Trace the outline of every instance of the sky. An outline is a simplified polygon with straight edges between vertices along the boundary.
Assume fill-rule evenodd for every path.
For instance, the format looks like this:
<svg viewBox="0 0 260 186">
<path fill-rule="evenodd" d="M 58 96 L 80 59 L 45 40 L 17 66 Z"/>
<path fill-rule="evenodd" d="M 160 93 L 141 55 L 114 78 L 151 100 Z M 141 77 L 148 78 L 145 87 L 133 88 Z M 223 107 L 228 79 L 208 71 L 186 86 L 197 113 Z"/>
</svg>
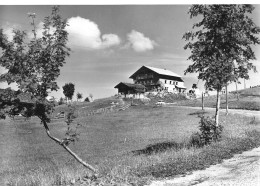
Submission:
<svg viewBox="0 0 260 186">
<path fill-rule="evenodd" d="M 178 5 L 171 4 L 169 5 L 61 5 L 60 9 L 62 17 L 67 18 L 69 25 L 66 30 L 69 32 L 69 42 L 68 44 L 72 51 L 70 55 L 66 60 L 66 64 L 61 69 L 61 73 L 57 81 L 60 88 L 57 92 L 52 92 L 51 95 L 58 99 L 64 96 L 62 92 L 62 86 L 70 82 L 75 84 L 75 93 L 79 92 L 83 94 L 83 98 L 87 97 L 91 92 L 95 99 L 111 96 L 117 93 L 117 89 L 113 88 L 120 82 L 133 82 L 129 77 L 143 65 L 151 66 L 170 70 L 182 76 L 186 87 L 191 88 L 192 84 L 198 82 L 197 78 L 197 74 L 190 74 L 184 75 L 184 70 L 193 63 L 187 59 L 191 51 L 182 49 L 186 43 L 182 38 L 183 34 L 192 29 L 192 25 L 199 19 L 191 19 L 187 13 L 190 5 Z M 11 38 L 13 28 L 25 30 L 30 33 L 30 21 L 27 14 L 29 12 L 37 13 L 36 21 L 38 34 L 40 34 L 43 18 L 51 14 L 51 5 L 25 5 L 21 6 L 13 5 L 0 5 L 0 27 L 2 27 L 7 35 Z M 259 85 L 259 73 L 250 72 L 250 80 L 246 81 L 246 87 Z M 254 22 L 260 26 L 260 5 L 255 5 L 256 9 L 252 15 Z M 254 63 L 260 73 L 260 46 L 253 46 L 257 59 Z M 229 90 L 235 90 L 235 84 L 229 85 Z M 0 83 L 0 88 L 6 88 L 8 84 Z M 199 82 L 199 88 L 203 89 L 203 82 Z M 244 87 L 243 83 L 237 86 L 240 90 Z M 0 73 L 4 72 L 4 68 L 0 68 Z"/>
</svg>

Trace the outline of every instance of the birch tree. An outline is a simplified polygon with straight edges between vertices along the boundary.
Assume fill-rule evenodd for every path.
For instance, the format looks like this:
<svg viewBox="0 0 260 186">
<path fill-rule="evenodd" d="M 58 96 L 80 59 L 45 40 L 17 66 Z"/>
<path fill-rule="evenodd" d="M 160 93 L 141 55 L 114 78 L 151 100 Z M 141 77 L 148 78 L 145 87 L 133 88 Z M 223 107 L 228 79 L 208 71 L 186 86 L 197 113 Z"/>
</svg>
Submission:
<svg viewBox="0 0 260 186">
<path fill-rule="evenodd" d="M 258 36 L 260 29 L 249 16 L 253 12 L 254 8 L 252 5 L 192 5 L 188 12 L 191 19 L 195 17 L 201 18 L 201 20 L 193 25 L 193 30 L 185 33 L 183 37 L 187 42 L 184 49 L 191 49 L 191 55 L 187 58 L 194 63 L 185 70 L 185 74 L 190 73 L 198 73 L 198 79 L 204 80 L 206 89 L 210 89 L 211 88 L 217 91 L 217 95 L 215 119 L 216 125 L 218 125 L 220 102 L 220 93 L 223 87 L 232 82 L 238 82 L 239 78 L 249 79 L 248 71 L 252 70 L 256 72 L 256 68 L 251 61 L 256 59 L 254 52 L 252 49 L 252 45 L 260 44 Z"/>
</svg>

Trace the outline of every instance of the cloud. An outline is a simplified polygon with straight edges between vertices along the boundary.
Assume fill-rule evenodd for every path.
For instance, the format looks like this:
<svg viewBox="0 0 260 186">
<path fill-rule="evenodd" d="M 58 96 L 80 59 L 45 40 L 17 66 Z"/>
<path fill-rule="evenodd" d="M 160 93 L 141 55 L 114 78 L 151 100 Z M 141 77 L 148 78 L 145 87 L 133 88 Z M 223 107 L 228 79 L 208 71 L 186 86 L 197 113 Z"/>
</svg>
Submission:
<svg viewBox="0 0 260 186">
<path fill-rule="evenodd" d="M 84 18 L 77 16 L 79 17 L 73 17 L 68 19 L 68 25 L 66 28 L 67 32 L 69 33 L 68 38 L 68 44 L 71 46 L 76 46 L 81 47 L 85 49 L 93 50 L 104 49 L 109 48 L 113 46 L 119 45 L 121 42 L 120 38 L 117 35 L 113 34 L 105 34 L 101 35 L 101 31 L 99 30 L 98 25 L 90 20 Z M 44 22 L 40 22 L 37 26 L 37 38 L 38 38 L 42 37 L 43 27 Z M 52 33 L 56 30 L 52 27 L 50 27 L 50 33 Z M 33 38 L 33 33 L 30 33 L 28 37 Z"/>
<path fill-rule="evenodd" d="M 128 42 L 126 46 L 131 46 L 133 50 L 135 50 L 137 52 L 144 52 L 149 50 L 153 50 L 156 45 L 157 45 L 155 41 L 152 40 L 147 37 L 145 37 L 143 33 L 138 32 L 134 30 L 131 31 L 131 32 L 127 34 L 127 38 Z"/>
<path fill-rule="evenodd" d="M 107 48 L 108 47 L 115 45 L 119 45 L 121 41 L 120 40 L 120 39 L 117 35 L 113 34 L 105 34 L 102 36 L 103 44 L 102 42 L 103 47 Z"/>
<path fill-rule="evenodd" d="M 103 49 L 118 45 L 121 43 L 120 39 L 117 35 L 113 34 L 105 34 L 101 35 L 101 31 L 99 29 L 97 24 L 96 23 L 84 18 L 77 16 L 79 17 L 73 17 L 67 20 L 69 25 L 66 29 L 69 33 L 69 44 L 74 45 L 90 49 Z"/>
</svg>

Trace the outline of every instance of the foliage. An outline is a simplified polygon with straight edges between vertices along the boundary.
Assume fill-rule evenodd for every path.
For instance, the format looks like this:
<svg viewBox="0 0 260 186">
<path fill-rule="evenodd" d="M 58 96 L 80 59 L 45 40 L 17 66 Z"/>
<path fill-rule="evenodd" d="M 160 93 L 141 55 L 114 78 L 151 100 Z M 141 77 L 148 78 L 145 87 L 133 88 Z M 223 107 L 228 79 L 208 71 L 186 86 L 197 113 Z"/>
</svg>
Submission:
<svg viewBox="0 0 260 186">
<path fill-rule="evenodd" d="M 80 93 L 78 92 L 76 96 L 77 96 L 77 100 L 81 100 L 83 97 L 82 93 Z"/>
<path fill-rule="evenodd" d="M 159 80 L 158 79 L 157 85 L 158 85 L 160 90 L 164 90 L 165 86 L 163 82 Z"/>
<path fill-rule="evenodd" d="M 64 99 L 61 97 L 58 102 L 58 105 L 60 105 L 64 104 Z"/>
<path fill-rule="evenodd" d="M 260 44 L 258 36 L 260 29 L 248 15 L 252 13 L 255 8 L 251 5 L 193 5 L 189 10 L 190 18 L 202 16 L 202 20 L 193 25 L 193 31 L 189 31 L 182 36 L 188 42 L 184 47 L 185 50 L 190 48 L 191 54 L 188 59 L 194 62 L 185 70 L 185 74 L 190 73 L 198 73 L 198 79 L 205 81 L 205 86 L 206 90 L 213 89 L 217 90 L 217 96 L 222 88 L 233 82 L 238 82 L 239 78 L 249 79 L 248 71 L 253 70 L 256 72 L 256 68 L 251 61 L 256 59 L 255 55 L 251 47 L 253 45 Z M 220 97 L 218 95 L 217 98 L 215 121 L 218 126 L 218 122 Z"/>
<path fill-rule="evenodd" d="M 67 129 L 65 134 L 66 136 L 67 137 L 63 139 L 63 142 L 68 146 L 72 141 L 73 143 L 79 139 L 79 137 L 78 139 L 79 134 L 77 130 L 81 125 L 80 123 L 75 123 L 74 120 L 76 117 L 75 112 L 76 108 L 74 106 L 70 105 L 68 105 L 69 109 L 68 113 L 66 115 L 66 119 L 65 121 L 67 125 Z"/>
<path fill-rule="evenodd" d="M 35 28 L 33 31 L 34 38 L 28 38 L 26 32 L 18 30 L 14 30 L 14 36 L 12 41 L 8 41 L 7 36 L 5 36 L 2 29 L 0 29 L 0 47 L 2 51 L 2 54 L 0 58 L 0 65 L 8 71 L 0 76 L 0 80 L 9 84 L 16 83 L 18 87 L 18 91 L 13 93 L 8 99 L 1 99 L 1 109 L 6 114 L 17 114 L 25 109 L 29 112 L 24 112 L 28 117 L 34 115 L 46 120 L 47 122 L 48 118 L 47 115 L 51 109 L 52 106 L 45 100 L 48 95 L 48 92 L 57 90 L 58 88 L 56 80 L 60 73 L 60 68 L 65 63 L 65 59 L 69 54 L 70 49 L 66 45 L 68 37 L 68 34 L 65 29 L 67 22 L 60 17 L 58 7 L 53 7 L 51 16 L 45 17 L 43 24 L 42 38 L 37 37 Z M 22 93 L 28 93 L 33 101 L 33 104 L 28 104 L 20 102 L 17 98 Z M 30 15 L 33 19 L 35 15 Z M 49 32 L 54 29 L 53 33 Z M 29 39 L 30 41 L 26 42 Z"/>
<path fill-rule="evenodd" d="M 193 84 L 192 87 L 192 89 L 197 89 L 197 84 Z"/>
<path fill-rule="evenodd" d="M 14 36 L 10 42 L 7 37 L 3 32 L 3 29 L 0 29 L 0 47 L 1 51 L 0 62 L 0 66 L 4 67 L 7 71 L 6 73 L 0 75 L 0 82 L 6 82 L 9 84 L 16 83 L 19 91 L 15 91 L 8 89 L 1 91 L 0 100 L 0 117 L 4 119 L 7 114 L 12 116 L 20 114 L 26 117 L 37 116 L 41 121 L 45 129 L 47 135 L 54 141 L 61 146 L 68 152 L 79 162 L 86 167 L 94 172 L 97 171 L 90 165 L 89 165 L 80 158 L 72 151 L 68 147 L 69 141 L 76 136 L 69 129 L 66 134 L 70 136 L 68 139 L 59 139 L 53 136 L 50 132 L 48 124 L 50 121 L 51 112 L 53 111 L 54 104 L 46 99 L 49 92 L 58 90 L 58 86 L 56 80 L 60 74 L 60 68 L 64 65 L 66 57 L 68 57 L 70 50 L 67 46 L 68 36 L 68 32 L 66 31 L 67 21 L 63 19 L 60 15 L 58 6 L 53 6 L 51 15 L 46 17 L 43 22 L 42 35 L 41 37 L 37 36 L 36 26 L 34 20 L 36 15 L 30 13 L 29 16 L 32 20 L 31 24 L 33 28 L 32 32 L 33 36 L 27 36 L 26 31 L 14 30 Z M 74 85 L 68 84 L 68 91 L 66 88 L 65 95 L 71 100 L 74 92 Z M 25 94 L 30 98 L 26 100 L 20 99 Z M 67 122 L 68 126 L 72 122 L 70 118 Z"/>
<path fill-rule="evenodd" d="M 89 97 L 86 97 L 84 101 L 86 102 L 90 102 Z"/>
<path fill-rule="evenodd" d="M 222 125 L 218 125 L 218 127 L 215 122 L 212 118 L 208 117 L 205 117 L 203 113 L 202 114 L 198 113 L 200 118 L 199 127 L 200 132 L 196 132 L 192 134 L 189 140 L 189 146 L 200 147 L 211 144 L 213 142 L 219 141 L 221 138 L 221 134 L 223 130 L 223 126 Z M 196 112 L 195 114 L 197 114 Z"/>
<path fill-rule="evenodd" d="M 183 37 L 186 41 L 191 40 L 196 40 L 193 42 L 189 42 L 185 45 L 184 49 L 190 49 L 192 53 L 188 59 L 193 61 L 194 63 L 188 67 L 184 74 L 189 73 L 198 72 L 199 74 L 198 78 L 204 80 L 206 88 L 213 88 L 220 91 L 227 83 L 236 81 L 240 78 L 249 79 L 248 71 L 252 69 L 256 71 L 255 66 L 249 61 L 257 59 L 250 45 L 260 44 L 260 39 L 256 36 L 260 33 L 260 29 L 248 16 L 255 8 L 251 5 L 194 5 L 189 9 L 190 18 L 196 17 L 200 15 L 203 17 L 201 21 L 193 25 L 194 31 L 185 33 Z"/>
<path fill-rule="evenodd" d="M 199 132 L 196 132 L 194 133 L 190 136 L 189 143 L 188 145 L 194 147 L 202 147 L 203 145 L 202 141 L 201 140 L 201 136 Z"/>
<path fill-rule="evenodd" d="M 219 140 L 220 140 L 222 131 L 223 131 L 223 126 L 221 125 L 216 126 L 216 125 L 215 121 L 211 118 L 210 117 L 206 117 L 202 115 L 203 116 L 200 116 L 199 128 L 200 132 L 200 140 L 202 145 L 208 145 Z"/>
<path fill-rule="evenodd" d="M 66 97 L 70 100 L 72 100 L 72 98 L 74 94 L 75 89 L 75 85 L 72 83 L 67 83 L 61 88 L 63 88 L 63 92 Z"/>
</svg>

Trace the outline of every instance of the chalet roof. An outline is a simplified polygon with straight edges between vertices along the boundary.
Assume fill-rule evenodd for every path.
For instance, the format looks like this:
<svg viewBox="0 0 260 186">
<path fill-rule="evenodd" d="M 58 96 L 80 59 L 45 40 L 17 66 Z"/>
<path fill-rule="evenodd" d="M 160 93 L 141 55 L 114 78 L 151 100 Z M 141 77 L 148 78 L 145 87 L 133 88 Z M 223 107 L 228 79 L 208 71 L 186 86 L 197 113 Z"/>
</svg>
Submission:
<svg viewBox="0 0 260 186">
<path fill-rule="evenodd" d="M 181 77 L 181 76 L 169 70 L 165 69 L 158 68 L 147 66 L 143 66 L 147 68 L 148 68 L 153 71 L 161 75 L 173 76 L 177 77 Z"/>
<path fill-rule="evenodd" d="M 141 69 L 148 69 L 156 73 L 162 77 L 165 77 L 169 79 L 174 79 L 172 80 L 176 79 L 176 80 L 178 79 L 180 81 L 184 81 L 181 78 L 181 76 L 169 70 L 163 69 L 147 66 L 142 66 L 142 67 L 138 69 L 135 73 L 130 76 L 131 79 L 132 77 L 132 79 L 141 71 L 143 70 Z"/>
</svg>

